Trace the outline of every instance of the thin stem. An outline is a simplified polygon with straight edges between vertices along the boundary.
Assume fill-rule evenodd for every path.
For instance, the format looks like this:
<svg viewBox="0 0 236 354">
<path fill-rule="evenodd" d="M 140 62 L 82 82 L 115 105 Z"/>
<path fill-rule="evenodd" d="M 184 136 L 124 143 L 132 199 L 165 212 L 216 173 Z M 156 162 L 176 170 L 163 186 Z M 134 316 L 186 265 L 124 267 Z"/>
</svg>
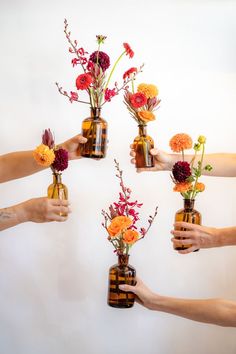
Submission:
<svg viewBox="0 0 236 354">
<path fill-rule="evenodd" d="M 109 83 L 112 75 L 118 63 L 123 56 L 126 52 L 125 50 L 118 58 L 115 63 L 111 71 L 106 84 L 104 88 L 104 92 L 108 86 Z"/>
<path fill-rule="evenodd" d="M 200 171 L 200 176 L 199 175 L 199 173 L 198 173 L 195 181 L 193 190 L 192 194 L 192 198 L 190 199 L 194 199 L 197 193 L 196 192 L 196 187 L 198 180 L 198 178 L 201 176 L 202 167 L 204 154 L 205 150 L 205 146 L 206 145 L 202 144 L 202 151 L 200 163 L 198 167 L 198 171 Z"/>
<path fill-rule="evenodd" d="M 56 85 L 58 89 L 59 93 L 69 98 L 70 102 L 71 100 L 71 98 L 66 91 L 63 91 L 62 87 L 59 87 L 59 85 L 56 81 Z M 90 104 L 92 103 L 80 100 L 73 100 L 73 101 L 81 103 Z"/>
</svg>

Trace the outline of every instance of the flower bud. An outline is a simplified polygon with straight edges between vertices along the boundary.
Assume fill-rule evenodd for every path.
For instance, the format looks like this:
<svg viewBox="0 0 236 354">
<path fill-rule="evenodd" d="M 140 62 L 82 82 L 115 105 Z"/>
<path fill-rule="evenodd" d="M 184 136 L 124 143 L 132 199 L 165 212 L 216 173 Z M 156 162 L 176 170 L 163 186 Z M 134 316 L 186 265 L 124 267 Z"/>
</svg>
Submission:
<svg viewBox="0 0 236 354">
<path fill-rule="evenodd" d="M 201 135 L 201 136 L 198 137 L 198 142 L 201 144 L 205 144 L 206 142 L 206 137 Z"/>
</svg>

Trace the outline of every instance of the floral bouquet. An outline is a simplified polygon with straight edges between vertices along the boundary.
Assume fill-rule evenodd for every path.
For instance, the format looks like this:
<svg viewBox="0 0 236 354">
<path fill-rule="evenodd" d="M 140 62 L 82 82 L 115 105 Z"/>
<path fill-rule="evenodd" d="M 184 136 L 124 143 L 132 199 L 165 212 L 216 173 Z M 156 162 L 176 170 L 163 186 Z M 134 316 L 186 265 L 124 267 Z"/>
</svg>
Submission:
<svg viewBox="0 0 236 354">
<path fill-rule="evenodd" d="M 153 113 L 158 107 L 161 101 L 158 97 L 158 90 L 156 86 L 152 84 L 148 84 L 144 83 L 139 84 L 137 88 L 137 92 L 135 92 L 134 87 L 134 82 L 135 68 L 125 73 L 124 76 L 131 78 L 132 84 L 132 91 L 129 91 L 127 87 L 124 96 L 124 102 L 131 116 L 138 124 L 139 130 L 139 134 L 134 140 L 133 146 L 136 154 L 136 168 L 144 168 L 153 167 L 154 165 L 153 157 L 149 152 L 154 146 L 154 142 L 152 138 L 147 135 L 146 128 L 147 123 L 151 121 L 155 120 L 155 114 Z"/>
<path fill-rule="evenodd" d="M 56 145 L 55 144 L 54 139 L 50 129 L 46 129 L 43 133 L 42 138 L 42 142 L 33 152 L 33 156 L 36 162 L 40 165 L 44 167 L 50 167 L 53 173 L 53 182 L 48 188 L 48 198 L 55 199 L 63 199 L 68 200 L 68 192 L 67 188 L 61 181 L 61 172 L 68 167 L 68 151 Z"/>
<path fill-rule="evenodd" d="M 119 164 L 115 159 L 115 164 L 117 171 L 117 176 L 120 181 L 121 191 L 119 194 L 119 200 L 110 205 L 109 212 L 102 210 L 102 214 L 104 217 L 104 221 L 102 225 L 106 230 L 108 234 L 108 239 L 112 244 L 115 249 L 114 251 L 118 257 L 118 264 L 111 267 L 109 273 L 109 281 L 108 304 L 113 307 L 125 308 L 133 306 L 134 300 L 134 294 L 122 292 L 119 288 L 119 284 L 135 284 L 135 278 L 136 272 L 134 268 L 128 264 L 129 254 L 130 249 L 135 243 L 144 238 L 151 226 L 157 214 L 157 206 L 153 216 L 149 216 L 148 222 L 149 224 L 147 229 L 141 227 L 139 231 L 138 230 L 136 224 L 139 219 L 139 213 L 137 209 L 140 209 L 143 204 L 138 202 L 137 200 L 131 202 L 131 192 L 130 188 L 125 187 L 123 180 L 123 171 L 120 170 Z"/>
<path fill-rule="evenodd" d="M 113 97 L 119 94 L 119 93 L 127 84 L 132 79 L 126 79 L 119 87 L 117 82 L 110 86 L 112 76 L 117 65 L 123 56 L 127 55 L 129 58 L 133 58 L 134 53 L 129 44 L 127 43 L 123 43 L 123 50 L 115 62 L 108 75 L 108 70 L 110 67 L 110 58 L 108 54 L 100 50 L 101 45 L 105 42 L 106 37 L 102 35 L 98 35 L 96 36 L 98 48 L 90 54 L 82 47 L 78 46 L 78 40 L 71 40 L 71 33 L 68 29 L 68 24 L 66 19 L 64 22 L 64 32 L 69 43 L 69 51 L 74 57 L 71 62 L 74 67 L 80 66 L 82 73 L 78 75 L 75 81 L 76 91 L 66 92 L 57 82 L 56 84 L 60 93 L 68 98 L 71 103 L 75 101 L 81 103 L 89 104 L 91 111 L 91 116 L 83 121 L 82 126 L 82 133 L 88 140 L 84 147 L 84 151 L 82 151 L 82 156 L 86 157 L 99 158 L 105 157 L 106 153 L 107 129 L 107 122 L 100 117 L 101 108 L 105 103 L 110 102 Z M 85 92 L 88 99 L 81 99 L 79 95 L 83 92 Z M 142 69 L 140 68 L 136 73 Z"/>
<path fill-rule="evenodd" d="M 196 210 L 194 208 L 195 197 L 201 192 L 205 191 L 205 185 L 199 181 L 203 171 L 212 171 L 212 166 L 208 164 L 206 165 L 203 164 L 204 158 L 206 138 L 203 136 L 199 136 L 197 143 L 193 144 L 191 137 L 187 134 L 181 133 L 172 137 L 169 144 L 173 152 L 181 153 L 182 160 L 178 161 L 173 165 L 171 177 L 175 185 L 173 190 L 180 193 L 184 199 L 184 208 L 176 212 L 175 217 L 175 222 L 182 222 L 182 221 L 200 225 L 202 220 L 201 214 Z M 185 161 L 185 156 L 184 151 L 193 147 L 194 151 L 194 154 L 190 161 L 191 162 Z M 191 245 L 178 245 L 174 248 L 177 250 L 182 250 L 191 247 Z M 198 152 L 200 152 L 200 159 L 196 162 Z M 187 231 L 185 228 L 176 228 L 174 229 Z"/>
</svg>

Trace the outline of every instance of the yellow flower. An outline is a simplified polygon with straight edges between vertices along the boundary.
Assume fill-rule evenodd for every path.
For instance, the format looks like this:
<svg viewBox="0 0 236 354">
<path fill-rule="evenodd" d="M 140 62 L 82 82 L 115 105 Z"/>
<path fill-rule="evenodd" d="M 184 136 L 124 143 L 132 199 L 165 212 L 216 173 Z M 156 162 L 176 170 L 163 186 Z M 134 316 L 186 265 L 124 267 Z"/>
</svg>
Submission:
<svg viewBox="0 0 236 354">
<path fill-rule="evenodd" d="M 184 133 L 179 133 L 181 134 L 176 134 L 176 135 L 172 137 L 169 143 L 170 146 L 173 152 L 180 152 L 183 150 L 187 149 L 191 149 L 192 145 L 192 140 L 190 136 Z"/>
<path fill-rule="evenodd" d="M 110 236 L 113 237 L 114 237 L 119 234 L 125 229 L 126 229 L 132 225 L 132 221 L 129 217 L 123 216 L 118 216 L 114 218 L 113 218 L 110 225 L 109 225 L 107 229 Z"/>
<path fill-rule="evenodd" d="M 198 192 L 203 192 L 205 189 L 205 185 L 202 183 L 198 182 L 197 184 L 196 182 L 196 187 L 195 187 Z"/>
<path fill-rule="evenodd" d="M 206 137 L 201 135 L 201 136 L 198 137 L 198 142 L 201 144 L 205 144 L 206 142 Z"/>
<path fill-rule="evenodd" d="M 152 112 L 148 111 L 139 111 L 138 114 L 138 116 L 142 121 L 147 122 L 155 120 L 155 116 Z"/>
<path fill-rule="evenodd" d="M 148 98 L 152 98 L 157 96 L 158 94 L 158 90 L 156 86 L 152 84 L 148 84 L 143 83 L 139 84 L 139 85 L 137 89 L 137 91 L 142 93 Z"/>
<path fill-rule="evenodd" d="M 55 156 L 54 151 L 47 146 L 43 144 L 40 144 L 33 152 L 33 156 L 37 163 L 42 166 L 47 167 L 51 165 L 54 161 L 55 160 Z"/>
<path fill-rule="evenodd" d="M 190 182 L 179 182 L 181 183 L 176 183 L 174 188 L 173 189 L 174 191 L 182 193 L 191 190 L 192 186 L 192 183 Z"/>
</svg>

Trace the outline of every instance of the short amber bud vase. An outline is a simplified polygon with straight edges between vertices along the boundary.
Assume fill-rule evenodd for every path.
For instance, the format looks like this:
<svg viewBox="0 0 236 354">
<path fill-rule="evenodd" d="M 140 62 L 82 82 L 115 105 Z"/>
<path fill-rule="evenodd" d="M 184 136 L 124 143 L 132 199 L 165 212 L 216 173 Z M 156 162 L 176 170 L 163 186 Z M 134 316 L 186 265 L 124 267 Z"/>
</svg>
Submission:
<svg viewBox="0 0 236 354">
<path fill-rule="evenodd" d="M 129 259 L 129 255 L 123 254 L 118 254 L 118 264 L 113 265 L 110 269 L 109 272 L 108 295 L 108 299 L 107 301 L 109 306 L 117 308 L 131 308 L 134 304 L 135 298 L 135 294 L 131 292 L 125 292 L 119 289 L 119 285 L 123 284 L 134 285 L 136 284 L 135 275 L 136 277 L 136 272 L 135 268 L 128 264 Z"/>
<path fill-rule="evenodd" d="M 53 183 L 49 185 L 47 192 L 48 198 L 53 199 L 68 200 L 68 190 L 66 186 L 66 185 L 63 184 L 61 178 L 61 173 L 53 173 Z M 66 216 L 68 215 L 64 213 L 60 213 L 60 216 Z"/>
<path fill-rule="evenodd" d="M 134 140 L 133 145 L 135 153 L 136 164 L 136 168 L 149 168 L 154 167 L 154 159 L 152 155 L 151 156 L 150 151 L 154 146 L 154 142 L 152 138 L 148 135 L 147 134 L 147 127 L 144 123 L 143 125 L 139 125 L 139 134 Z"/>
<path fill-rule="evenodd" d="M 175 215 L 175 222 L 187 222 L 189 223 L 201 225 L 202 220 L 201 213 L 194 209 L 194 205 L 195 201 L 194 199 L 184 199 L 184 208 L 177 211 Z M 177 245 L 174 250 L 183 250 L 191 247 L 193 245 Z M 175 228 L 175 230 L 187 231 L 186 230 L 186 228 Z M 184 238 L 178 237 L 174 237 L 179 240 Z"/>
<path fill-rule="evenodd" d="M 107 146 L 107 130 L 108 126 L 106 121 L 100 116 L 101 112 L 101 108 L 91 108 L 91 112 L 90 117 L 83 120 L 82 125 L 82 135 L 87 138 L 87 142 L 82 146 L 81 156 L 89 158 L 93 158 L 98 159 L 105 158 L 106 154 Z"/>
</svg>

